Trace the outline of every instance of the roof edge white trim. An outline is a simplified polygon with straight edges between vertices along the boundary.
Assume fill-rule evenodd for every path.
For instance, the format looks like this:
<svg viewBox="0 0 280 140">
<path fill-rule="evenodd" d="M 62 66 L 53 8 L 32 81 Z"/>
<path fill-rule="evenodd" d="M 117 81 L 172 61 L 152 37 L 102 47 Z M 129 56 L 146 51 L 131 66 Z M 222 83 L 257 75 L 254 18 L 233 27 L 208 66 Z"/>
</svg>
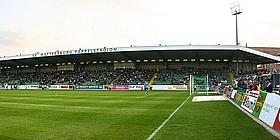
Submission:
<svg viewBox="0 0 280 140">
<path fill-rule="evenodd" d="M 276 56 L 266 53 L 256 50 L 249 48 L 244 47 L 240 47 L 240 50 L 246 52 L 247 52 L 258 55 L 264 57 L 274 60 L 280 62 L 280 57 L 278 56 Z"/>
<path fill-rule="evenodd" d="M 273 55 L 262 52 L 242 46 L 232 45 L 162 45 L 158 46 L 141 46 L 121 47 L 108 47 L 98 48 L 84 49 L 72 50 L 62 51 L 46 52 L 42 53 L 38 52 L 33 54 L 20 55 L 12 56 L 0 57 L 0 61 L 10 60 L 14 60 L 30 58 L 35 58 L 53 56 L 58 56 L 80 54 L 85 54 L 102 53 L 119 52 L 148 51 L 154 51 L 171 50 L 169 51 L 176 50 L 234 50 L 239 50 L 255 54 L 264 57 L 280 62 L 280 57 L 274 56 Z"/>
</svg>

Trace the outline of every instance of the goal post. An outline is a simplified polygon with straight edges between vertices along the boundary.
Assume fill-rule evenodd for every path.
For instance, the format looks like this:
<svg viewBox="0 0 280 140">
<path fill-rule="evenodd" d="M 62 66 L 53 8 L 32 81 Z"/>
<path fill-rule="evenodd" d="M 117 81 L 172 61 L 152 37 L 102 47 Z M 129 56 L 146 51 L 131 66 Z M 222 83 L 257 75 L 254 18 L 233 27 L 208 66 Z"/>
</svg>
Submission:
<svg viewBox="0 0 280 140">
<path fill-rule="evenodd" d="M 192 75 L 190 75 L 189 85 L 190 95 L 194 93 L 206 93 L 204 94 L 208 95 L 209 86 L 208 81 L 208 73 L 206 76 Z"/>
<path fill-rule="evenodd" d="M 193 89 L 193 80 L 192 75 L 190 75 L 189 80 L 189 89 L 190 95 L 192 95 Z"/>
</svg>

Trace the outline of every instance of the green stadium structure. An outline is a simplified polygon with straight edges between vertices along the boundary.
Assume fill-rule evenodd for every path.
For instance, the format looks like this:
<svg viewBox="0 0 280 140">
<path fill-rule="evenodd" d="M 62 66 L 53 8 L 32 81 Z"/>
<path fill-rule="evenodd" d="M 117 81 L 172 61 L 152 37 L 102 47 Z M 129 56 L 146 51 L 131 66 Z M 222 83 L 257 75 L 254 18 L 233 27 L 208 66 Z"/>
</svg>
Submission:
<svg viewBox="0 0 280 140">
<path fill-rule="evenodd" d="M 78 86 L 94 86 L 99 88 L 102 86 L 110 90 L 112 86 L 123 85 L 119 88 L 128 89 L 130 88 L 125 86 L 134 85 L 143 85 L 143 83 L 148 82 L 150 87 L 155 90 L 157 89 L 166 90 L 172 89 L 187 90 L 189 86 L 189 75 L 208 75 L 209 88 L 213 87 L 210 85 L 217 85 L 218 81 L 224 81 L 229 84 L 234 74 L 245 73 L 249 73 L 257 70 L 257 64 L 275 63 L 280 62 L 280 58 L 276 56 L 241 46 L 231 45 L 160 45 L 158 46 L 143 46 L 121 47 L 109 47 L 48 52 L 43 53 L 39 52 L 32 54 L 0 57 L 0 82 L 1 87 L 17 87 L 20 85 L 36 85 L 39 87 L 44 87 L 44 85 L 54 85 Z M 135 89 L 135 86 L 132 86 L 131 89 Z M 26 88 L 26 86 L 21 86 L 21 88 Z M 141 89 L 139 86 L 137 89 Z"/>
</svg>

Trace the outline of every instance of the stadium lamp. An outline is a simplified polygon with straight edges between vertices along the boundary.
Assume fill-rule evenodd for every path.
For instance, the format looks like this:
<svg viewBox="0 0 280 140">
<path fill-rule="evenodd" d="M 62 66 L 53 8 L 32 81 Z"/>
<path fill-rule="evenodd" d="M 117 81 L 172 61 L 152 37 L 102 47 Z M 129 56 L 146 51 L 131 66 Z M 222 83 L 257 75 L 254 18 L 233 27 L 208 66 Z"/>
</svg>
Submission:
<svg viewBox="0 0 280 140">
<path fill-rule="evenodd" d="M 237 3 L 232 3 L 231 6 L 231 10 L 232 16 L 233 14 L 236 18 L 236 45 L 239 45 L 238 38 L 238 15 L 242 13 L 242 9 L 240 8 L 240 4 L 236 2 Z"/>
</svg>

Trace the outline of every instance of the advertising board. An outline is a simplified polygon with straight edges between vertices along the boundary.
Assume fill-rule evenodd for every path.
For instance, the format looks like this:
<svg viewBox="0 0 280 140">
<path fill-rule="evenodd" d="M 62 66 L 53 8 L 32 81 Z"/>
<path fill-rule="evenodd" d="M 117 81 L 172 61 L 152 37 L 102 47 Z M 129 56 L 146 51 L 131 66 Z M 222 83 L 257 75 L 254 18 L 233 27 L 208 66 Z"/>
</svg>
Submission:
<svg viewBox="0 0 280 140">
<path fill-rule="evenodd" d="M 34 90 L 43 89 L 39 86 L 41 85 L 19 85 L 18 84 L 17 89 L 29 89 L 32 90 L 30 89 Z"/>
<path fill-rule="evenodd" d="M 237 90 L 232 90 L 230 97 L 233 99 L 234 99 L 237 92 Z"/>
<path fill-rule="evenodd" d="M 144 85 L 129 85 L 128 88 L 128 90 L 144 90 Z"/>
<path fill-rule="evenodd" d="M 103 90 L 103 88 L 104 90 L 103 85 L 79 85 L 78 87 L 77 85 L 75 89 L 78 90 Z"/>
<path fill-rule="evenodd" d="M 264 103 L 267 95 L 267 93 L 263 91 L 260 91 L 259 95 L 257 99 L 256 106 L 255 104 L 254 110 L 252 114 L 256 117 L 258 118 L 262 109 Z"/>
<path fill-rule="evenodd" d="M 265 100 L 264 104 L 260 113 L 259 118 L 261 120 L 270 126 L 273 127 L 274 123 L 276 119 L 276 117 L 279 113 L 280 100 L 280 96 L 276 94 L 270 93 L 268 93 Z"/>
<path fill-rule="evenodd" d="M 279 109 L 275 120 L 274 123 L 273 128 L 278 131 L 280 132 L 280 109 Z"/>
<path fill-rule="evenodd" d="M 152 90 L 188 90 L 188 89 L 187 85 L 152 85 Z"/>
<path fill-rule="evenodd" d="M 259 91 L 248 91 L 245 95 L 243 99 L 243 101 L 241 105 L 241 107 L 245 109 L 247 111 L 251 113 L 253 113 L 254 108 L 256 104 L 259 93 Z"/>
<path fill-rule="evenodd" d="M 73 88 L 73 86 L 71 85 L 52 85 L 48 88 L 51 90 L 72 90 Z"/>
<path fill-rule="evenodd" d="M 279 109 L 274 123 L 273 128 L 278 131 L 280 132 L 280 109 Z"/>
<path fill-rule="evenodd" d="M 239 89 L 234 97 L 233 101 L 239 105 L 240 107 L 241 105 L 241 104 L 243 100 L 244 95 L 246 94 L 246 90 L 240 89 Z"/>
<path fill-rule="evenodd" d="M 129 86 L 127 85 L 113 85 L 111 89 L 114 90 L 129 90 Z"/>
</svg>

